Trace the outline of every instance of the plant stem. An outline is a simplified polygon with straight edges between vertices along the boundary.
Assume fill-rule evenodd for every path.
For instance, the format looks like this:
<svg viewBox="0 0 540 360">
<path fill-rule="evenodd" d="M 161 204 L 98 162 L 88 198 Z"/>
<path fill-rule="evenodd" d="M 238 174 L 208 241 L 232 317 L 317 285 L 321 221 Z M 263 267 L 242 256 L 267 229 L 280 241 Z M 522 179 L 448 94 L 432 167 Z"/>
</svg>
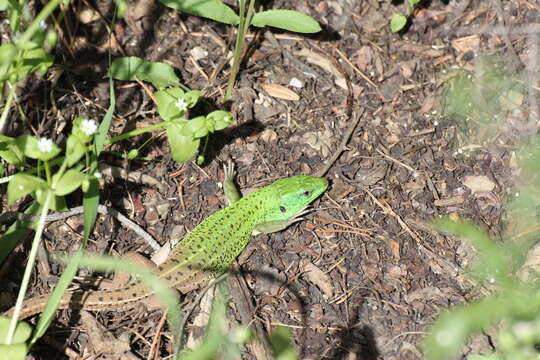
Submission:
<svg viewBox="0 0 540 360">
<path fill-rule="evenodd" d="M 34 34 L 39 30 L 41 22 L 46 20 L 52 13 L 62 0 L 52 0 L 46 4 L 42 10 L 36 17 L 16 43 L 17 46 L 24 44 L 31 40 Z M 12 102 L 15 94 L 15 90 L 16 86 L 14 85 L 10 87 L 10 91 L 0 118 L 0 134 L 2 131 Z M 17 62 L 21 63 L 20 62 L 24 50 L 19 47 L 17 58 Z M 18 3 L 22 8 L 24 1 L 22 0 Z M 7 74 L 12 67 L 11 65 L 6 71 Z"/>
<path fill-rule="evenodd" d="M 232 95 L 232 92 L 241 63 L 241 58 L 243 51 L 243 46 L 246 35 L 253 16 L 254 10 L 254 6 L 255 0 L 250 0 L 247 13 L 247 15 L 245 9 L 245 0 L 240 0 L 239 2 L 240 12 L 239 16 L 240 20 L 238 26 L 233 59 L 233 63 L 229 77 L 227 88 L 225 96 L 225 101 L 229 100 Z"/>
<path fill-rule="evenodd" d="M 51 176 L 51 172 L 48 161 L 43 161 L 45 172 L 47 183 L 50 187 L 51 185 L 52 178 Z"/>
<path fill-rule="evenodd" d="M 26 265 L 25 270 L 16 302 L 8 331 L 6 337 L 5 344 L 9 345 L 12 343 L 20 313 L 22 309 L 24 299 L 28 286 L 31 274 L 34 266 L 39 244 L 40 243 L 45 223 L 45 219 L 49 208 L 50 203 L 53 197 L 53 192 L 48 189 L 46 198 L 41 211 L 40 217 L 38 221 L 27 264 Z"/>
<path fill-rule="evenodd" d="M 144 128 L 138 129 L 133 130 L 115 137 L 109 139 L 105 141 L 105 144 L 108 145 L 118 142 L 127 138 L 135 136 L 158 129 L 165 126 L 167 122 L 160 122 L 160 123 L 149 126 Z"/>
<path fill-rule="evenodd" d="M 134 130 L 120 135 L 107 140 L 106 140 L 105 144 L 109 145 L 133 136 L 135 136 L 158 129 L 162 127 L 166 126 L 166 122 L 162 122 L 143 128 Z M 48 165 L 53 166 L 57 165 L 60 163 L 65 161 L 65 157 L 60 157 L 50 161 Z M 0 177 L 0 184 L 9 182 L 13 177 L 13 175 L 4 177 Z M 36 173 L 37 169 L 33 168 L 25 172 L 31 174 Z M 62 164 L 62 171 L 65 170 L 64 164 Z M 90 148 L 87 149 L 90 151 Z"/>
<path fill-rule="evenodd" d="M 2 112 L 0 119 L 0 134 L 3 132 L 4 126 L 12 104 L 15 96 L 15 86 L 14 86 L 8 81 L 4 82 L 10 87 L 7 99 Z"/>
<path fill-rule="evenodd" d="M 29 41 L 32 37 L 39 29 L 41 22 L 46 20 L 52 13 L 55 9 L 61 2 L 63 0 L 52 0 L 46 4 L 41 11 L 36 17 L 32 23 L 30 24 L 17 43 L 22 44 Z"/>
</svg>

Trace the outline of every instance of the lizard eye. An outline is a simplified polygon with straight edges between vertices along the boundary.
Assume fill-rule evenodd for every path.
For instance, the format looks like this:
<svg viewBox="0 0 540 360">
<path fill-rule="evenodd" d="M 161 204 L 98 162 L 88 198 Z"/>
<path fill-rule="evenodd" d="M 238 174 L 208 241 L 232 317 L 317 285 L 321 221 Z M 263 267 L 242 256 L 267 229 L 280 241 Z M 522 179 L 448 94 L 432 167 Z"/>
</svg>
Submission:
<svg viewBox="0 0 540 360">
<path fill-rule="evenodd" d="M 286 212 L 286 208 L 284 206 L 280 206 L 280 208 L 279 208 L 282 213 L 285 213 Z"/>
<path fill-rule="evenodd" d="M 302 194 L 306 197 L 310 197 L 312 193 L 312 191 L 306 191 Z"/>
</svg>

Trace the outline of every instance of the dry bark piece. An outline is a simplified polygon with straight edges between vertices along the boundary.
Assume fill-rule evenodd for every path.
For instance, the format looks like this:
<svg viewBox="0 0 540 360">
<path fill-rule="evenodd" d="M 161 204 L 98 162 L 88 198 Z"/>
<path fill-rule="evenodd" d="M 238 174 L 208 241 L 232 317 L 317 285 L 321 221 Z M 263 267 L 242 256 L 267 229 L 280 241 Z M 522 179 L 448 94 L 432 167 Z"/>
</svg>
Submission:
<svg viewBox="0 0 540 360">
<path fill-rule="evenodd" d="M 322 158 L 327 158 L 332 151 L 332 144 L 333 134 L 329 130 L 325 129 L 326 130 L 315 132 L 311 132 L 305 133 L 302 137 L 302 141 L 308 144 L 312 149 L 316 150 L 318 154 L 322 155 Z"/>
<path fill-rule="evenodd" d="M 262 83 L 261 86 L 270 96 L 284 100 L 297 101 L 301 98 L 297 93 L 290 89 L 282 85 L 277 84 L 273 83 Z"/>
<path fill-rule="evenodd" d="M 333 287 L 331 278 L 324 272 L 312 263 L 310 262 L 305 262 L 303 268 L 303 274 L 304 278 L 318 287 L 321 291 L 325 300 L 332 299 L 335 293 L 335 288 Z"/>
<path fill-rule="evenodd" d="M 457 39 L 453 40 L 451 43 L 453 48 L 457 51 L 462 54 L 467 52 L 472 51 L 478 48 L 480 44 L 480 39 L 478 35 L 470 35 L 472 36 L 467 36 Z"/>
<path fill-rule="evenodd" d="M 107 354 L 107 358 L 112 360 L 119 359 L 132 359 L 134 355 L 130 353 L 130 347 L 129 343 L 116 339 L 109 333 L 103 331 L 101 327 L 90 313 L 86 311 L 81 311 L 80 316 L 82 324 L 86 331 L 89 337 L 96 354 L 101 355 Z"/>
<path fill-rule="evenodd" d="M 381 180 L 385 178 L 388 166 L 385 162 L 381 161 L 376 164 L 370 168 L 359 168 L 354 178 L 364 186 L 373 186 Z"/>
<path fill-rule="evenodd" d="M 308 62 L 312 64 L 316 65 L 331 74 L 335 77 L 335 83 L 343 89 L 347 90 L 346 81 L 341 73 L 334 65 L 332 60 L 327 57 L 317 53 L 305 48 L 301 49 L 301 50 L 294 53 L 297 56 L 305 57 Z"/>
<path fill-rule="evenodd" d="M 487 176 L 483 175 L 481 176 L 465 176 L 464 178 L 463 185 L 470 189 L 472 193 L 485 192 L 489 192 L 493 190 L 496 184 L 490 180 Z"/>
<path fill-rule="evenodd" d="M 373 56 L 372 53 L 371 47 L 367 46 L 362 46 L 356 53 L 356 60 L 355 62 L 357 67 L 362 71 L 366 71 L 369 65 L 371 65 Z"/>
<path fill-rule="evenodd" d="M 448 198 L 436 200 L 434 200 L 434 205 L 438 207 L 445 207 L 459 205 L 465 202 L 465 197 L 462 195 L 456 195 L 458 196 L 453 196 Z"/>
</svg>

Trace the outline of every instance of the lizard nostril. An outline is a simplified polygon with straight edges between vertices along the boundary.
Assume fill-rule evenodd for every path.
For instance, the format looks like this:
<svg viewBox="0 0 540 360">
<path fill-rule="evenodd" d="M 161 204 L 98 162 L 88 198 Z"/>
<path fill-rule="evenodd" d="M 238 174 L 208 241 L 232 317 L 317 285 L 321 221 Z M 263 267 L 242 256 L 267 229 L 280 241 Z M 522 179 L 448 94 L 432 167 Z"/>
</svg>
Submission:
<svg viewBox="0 0 540 360">
<path fill-rule="evenodd" d="M 310 191 L 306 191 L 302 194 L 306 197 L 307 197 L 311 196 L 312 192 Z"/>
<path fill-rule="evenodd" d="M 280 206 L 280 210 L 283 214 L 284 213 L 286 212 L 286 208 L 284 206 Z"/>
</svg>

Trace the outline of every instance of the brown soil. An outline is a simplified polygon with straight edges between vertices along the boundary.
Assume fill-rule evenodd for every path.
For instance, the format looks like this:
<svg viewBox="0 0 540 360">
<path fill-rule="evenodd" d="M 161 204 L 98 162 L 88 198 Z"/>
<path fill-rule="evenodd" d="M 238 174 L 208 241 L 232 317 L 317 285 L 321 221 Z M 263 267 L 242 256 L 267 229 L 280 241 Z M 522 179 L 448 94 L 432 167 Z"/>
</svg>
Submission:
<svg viewBox="0 0 540 360">
<path fill-rule="evenodd" d="M 492 29 L 516 29 L 537 19 L 540 6 L 535 0 L 446 2 L 434 0 L 417 9 L 403 33 L 390 33 L 388 22 L 392 14 L 406 8 L 386 1 L 273 1 L 272 8 L 295 9 L 314 16 L 324 27 L 323 33 L 307 36 L 278 31 L 257 31 L 249 39 L 249 50 L 230 103 L 221 103 L 230 67 L 225 60 L 232 33 L 231 27 L 176 12 L 158 3 L 146 8 L 137 0 L 125 18 L 113 25 L 114 37 L 109 41 L 107 30 L 114 2 L 101 2 L 97 8 L 80 1 L 70 4 L 66 17 L 73 25 L 55 51 L 55 66 L 48 72 L 59 76 L 54 84 L 51 77 L 31 77 L 20 87 L 18 103 L 37 133 L 63 141 L 73 117 L 82 115 L 101 120 L 109 101 L 107 73 L 109 51 L 115 56 L 136 56 L 173 65 L 187 87 L 204 90 L 205 109 L 229 108 L 235 116 L 234 126 L 210 138 L 204 167 L 173 162 L 164 136 L 154 138 L 142 151 L 149 161 L 123 161 L 109 154 L 103 158 L 104 163 L 151 175 L 162 184 L 162 189 L 116 178 L 107 178 L 101 194 L 101 202 L 127 215 L 162 243 L 179 238 L 214 211 L 226 206 L 217 183 L 223 179 L 222 163 L 233 158 L 239 173 L 236 180 L 244 193 L 291 174 L 315 174 L 327 165 L 331 189 L 314 204 L 314 211 L 284 232 L 255 237 L 240 258 L 241 272 L 248 285 L 252 320 L 268 333 L 279 323 L 290 328 L 302 359 L 421 359 L 421 341 L 433 320 L 444 308 L 474 299 L 478 294 L 467 281 L 465 267 L 473 253 L 467 244 L 433 231 L 429 221 L 443 214 L 474 220 L 496 237 L 503 231 L 503 206 L 512 179 L 509 164 L 515 141 L 503 127 L 493 140 L 476 144 L 481 149 L 464 156 L 457 151 L 463 144 L 462 128 L 451 118 L 443 116 L 443 85 L 459 68 L 473 70 L 479 54 L 498 55 L 513 71 L 530 68 L 531 40 L 525 31 L 498 32 Z M 158 327 L 162 313 L 139 308 L 124 312 L 109 311 L 97 313 L 97 320 L 117 337 L 127 336 L 132 353 L 146 359 L 157 330 L 162 332 L 152 359 L 167 358 L 172 348 L 167 326 Z M 33 348 L 34 359 L 49 359 L 93 353 L 75 312 L 63 311 L 44 339 Z M 145 88 L 134 82 L 116 82 L 117 106 L 111 131 L 114 135 L 160 121 L 155 106 Z M 111 219 L 100 215 L 89 249 L 118 256 L 131 250 L 148 254 L 152 251 L 140 238 Z M 49 224 L 46 229 L 45 246 L 50 251 L 71 251 L 78 247 L 82 231 L 82 219 L 73 218 Z M 61 271 L 61 265 L 40 261 L 29 294 L 46 294 Z M 4 292 L 15 294 L 21 275 L 5 270 L 23 263 L 30 243 L 26 241 L 10 258 L 2 273 Z M 466 176 L 485 176 L 496 185 L 489 192 L 474 192 L 464 184 Z M 299 95 L 299 100 L 280 100 L 264 87 L 268 83 L 283 85 Z M 142 135 L 106 149 L 124 153 L 149 139 Z M 15 136 L 28 129 L 27 123 L 14 113 L 6 133 Z M 487 336 L 466 347 L 462 355 L 491 348 Z M 99 16 L 89 23 L 75 22 L 85 6 Z M 345 134 L 358 116 L 359 122 L 348 141 Z M 330 162 L 342 143 L 346 144 L 340 157 Z M 529 117 L 528 103 L 519 109 L 524 117 Z M 80 205 L 80 197 L 71 196 L 70 205 Z M 195 293 L 186 295 L 188 302 L 195 300 Z M 289 86 L 294 77 L 301 87 Z M 198 331 L 189 320 L 188 331 Z M 230 319 L 241 317 L 232 309 Z M 252 359 L 251 349 L 243 357 Z"/>
</svg>

